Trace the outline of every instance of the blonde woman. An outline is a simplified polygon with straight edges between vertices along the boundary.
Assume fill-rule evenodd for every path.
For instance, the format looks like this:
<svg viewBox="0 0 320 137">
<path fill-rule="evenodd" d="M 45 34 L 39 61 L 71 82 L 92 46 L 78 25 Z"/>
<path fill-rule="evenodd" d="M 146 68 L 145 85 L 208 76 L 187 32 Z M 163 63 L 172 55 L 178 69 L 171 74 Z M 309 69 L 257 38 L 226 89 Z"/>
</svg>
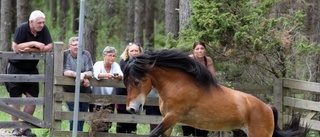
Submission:
<svg viewBox="0 0 320 137">
<path fill-rule="evenodd" d="M 126 47 L 122 54 L 120 56 L 121 60 L 120 61 L 120 66 L 122 71 L 122 73 L 125 66 L 130 58 L 135 57 L 141 54 L 143 51 L 142 47 L 137 43 L 129 43 Z M 117 123 L 116 132 L 119 133 L 135 133 L 137 128 L 136 125 L 138 124 L 134 123 Z M 130 114 L 126 109 L 126 105 L 124 104 L 115 104 L 115 108 L 116 108 L 118 113 L 121 114 Z M 115 94 L 118 95 L 127 95 L 126 88 L 116 88 L 115 90 Z"/>
</svg>

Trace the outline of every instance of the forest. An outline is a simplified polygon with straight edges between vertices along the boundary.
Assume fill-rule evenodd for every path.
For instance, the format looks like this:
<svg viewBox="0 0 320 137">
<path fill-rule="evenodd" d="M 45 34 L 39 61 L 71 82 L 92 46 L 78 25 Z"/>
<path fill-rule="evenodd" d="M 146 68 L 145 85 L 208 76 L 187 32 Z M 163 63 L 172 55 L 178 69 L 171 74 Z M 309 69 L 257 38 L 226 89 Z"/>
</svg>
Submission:
<svg viewBox="0 0 320 137">
<path fill-rule="evenodd" d="M 83 43 L 84 48 L 92 53 L 94 62 L 102 59 L 100 53 L 105 46 L 113 46 L 117 48 L 119 56 L 128 42 L 138 42 L 146 49 L 176 49 L 191 52 L 192 44 L 196 41 L 202 41 L 206 43 L 208 48 L 207 55 L 213 59 L 219 81 L 224 84 L 233 83 L 245 83 L 271 85 L 275 78 L 290 78 L 315 82 L 320 82 L 320 69 L 319 65 L 320 60 L 319 49 L 319 25 L 320 1 L 316 0 L 198 0 L 85 0 L 85 19 Z M 79 25 L 79 0 L 1 0 L 0 51 L 12 51 L 11 46 L 14 30 L 19 24 L 28 20 L 31 11 L 38 9 L 44 12 L 46 16 L 46 23 L 54 41 L 62 41 L 66 44 L 69 37 L 78 35 Z M 1 59 L 0 71 L 3 72 L 6 61 Z"/>
</svg>

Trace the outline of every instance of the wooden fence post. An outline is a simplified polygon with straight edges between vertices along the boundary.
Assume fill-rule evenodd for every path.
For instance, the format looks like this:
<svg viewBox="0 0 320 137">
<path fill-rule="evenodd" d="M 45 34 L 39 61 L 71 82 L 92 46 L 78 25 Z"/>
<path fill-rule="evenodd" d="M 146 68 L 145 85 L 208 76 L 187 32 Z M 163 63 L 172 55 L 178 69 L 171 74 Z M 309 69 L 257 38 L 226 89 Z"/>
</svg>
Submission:
<svg viewBox="0 0 320 137">
<path fill-rule="evenodd" d="M 275 124 L 278 124 L 281 129 L 283 126 L 283 85 L 282 87 L 283 83 L 283 82 L 281 78 L 276 78 L 274 81 L 273 90 L 274 94 L 273 92 L 273 98 L 274 106 L 277 108 L 278 112 L 278 123 Z"/>
<path fill-rule="evenodd" d="M 54 50 L 53 55 L 54 53 L 54 62 L 53 60 L 54 68 L 54 76 L 62 76 L 63 72 L 63 61 L 64 43 L 62 42 L 54 42 L 53 48 Z M 52 109 L 52 119 L 51 136 L 55 135 L 54 134 L 54 131 L 61 130 L 61 120 L 56 121 L 55 118 L 55 111 L 57 111 L 61 112 L 62 110 L 62 102 L 57 102 L 53 99 L 52 101 L 53 106 Z M 53 89 L 53 94 L 52 98 L 56 98 L 55 97 L 57 92 L 62 92 L 62 86 L 55 86 L 54 84 Z M 52 82 L 55 84 L 56 82 L 57 81 Z"/>
<path fill-rule="evenodd" d="M 47 52 L 46 55 L 44 63 L 45 67 L 45 74 L 44 91 L 44 98 L 43 115 L 43 119 L 48 126 L 46 127 L 51 127 L 52 125 L 53 103 L 53 78 L 54 74 L 53 67 L 53 52 Z"/>
</svg>

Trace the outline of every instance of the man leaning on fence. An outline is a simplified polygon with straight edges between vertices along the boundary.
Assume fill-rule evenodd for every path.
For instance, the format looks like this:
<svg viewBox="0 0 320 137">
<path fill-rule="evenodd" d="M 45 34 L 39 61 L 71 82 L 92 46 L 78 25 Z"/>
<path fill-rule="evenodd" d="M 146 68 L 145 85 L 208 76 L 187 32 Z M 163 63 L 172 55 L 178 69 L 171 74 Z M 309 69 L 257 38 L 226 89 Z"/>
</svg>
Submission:
<svg viewBox="0 0 320 137">
<path fill-rule="evenodd" d="M 45 17 L 44 13 L 38 10 L 34 10 L 31 14 L 28 21 L 23 23 L 17 27 L 15 31 L 12 46 L 13 51 L 18 52 L 50 52 L 52 49 L 52 39 L 49 31 L 45 24 Z M 9 82 L 5 82 L 5 86 L 11 97 L 21 97 L 24 93 L 27 98 L 38 97 L 39 93 L 39 83 Z M 8 60 L 8 63 L 6 67 L 6 74 L 39 74 L 37 67 L 39 60 Z M 37 136 L 33 134 L 29 128 L 25 129 L 14 128 L 12 132 L 13 135 L 18 136 L 24 135 L 30 137 Z M 36 107 L 35 105 L 25 105 L 23 111 L 24 112 L 33 115 Z M 18 121 L 19 118 L 11 114 L 11 121 Z M 11 105 L 16 109 L 20 110 L 20 105 Z"/>
<path fill-rule="evenodd" d="M 84 50 L 82 51 L 81 55 L 78 55 L 78 37 L 71 37 L 69 40 L 68 49 L 64 51 L 64 58 L 63 75 L 69 77 L 76 78 L 77 62 L 77 60 L 78 56 L 82 56 L 81 72 L 80 76 L 80 80 L 82 85 L 80 87 L 80 92 L 83 93 L 91 93 L 91 90 L 89 78 L 92 78 L 93 70 L 93 63 L 91 55 L 88 51 Z M 79 102 L 79 111 L 82 112 L 88 112 L 89 103 L 85 102 Z M 64 86 L 63 89 L 66 92 L 75 92 L 75 86 Z M 70 101 L 66 102 L 69 111 L 74 111 L 74 102 L 68 102 Z M 78 124 L 77 131 L 82 131 L 83 129 L 84 121 L 78 121 Z M 70 129 L 72 132 L 73 128 L 73 122 L 74 121 L 70 120 Z"/>
</svg>

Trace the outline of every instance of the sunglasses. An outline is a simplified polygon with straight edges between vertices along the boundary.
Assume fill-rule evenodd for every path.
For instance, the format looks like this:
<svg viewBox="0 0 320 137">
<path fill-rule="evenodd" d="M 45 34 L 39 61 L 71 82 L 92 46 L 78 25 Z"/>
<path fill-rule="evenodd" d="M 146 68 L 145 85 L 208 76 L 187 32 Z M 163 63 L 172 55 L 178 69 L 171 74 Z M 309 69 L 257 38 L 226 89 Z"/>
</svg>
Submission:
<svg viewBox="0 0 320 137">
<path fill-rule="evenodd" d="M 140 44 L 136 42 L 131 42 L 127 45 L 131 46 L 132 45 L 136 45 L 140 47 Z"/>
</svg>

